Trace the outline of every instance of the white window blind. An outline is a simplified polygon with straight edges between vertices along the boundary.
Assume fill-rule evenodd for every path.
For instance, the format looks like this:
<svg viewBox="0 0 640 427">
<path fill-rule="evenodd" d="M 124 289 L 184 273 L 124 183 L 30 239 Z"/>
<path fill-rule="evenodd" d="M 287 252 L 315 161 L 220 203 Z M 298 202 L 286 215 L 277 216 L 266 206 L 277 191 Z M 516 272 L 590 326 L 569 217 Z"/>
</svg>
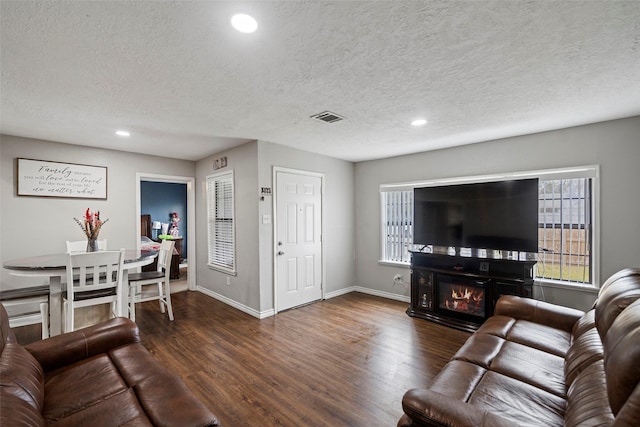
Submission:
<svg viewBox="0 0 640 427">
<path fill-rule="evenodd" d="M 208 265 L 212 268 L 235 274 L 235 228 L 234 189 L 234 178 L 233 171 L 213 175 L 206 177 L 208 216 Z"/>
<path fill-rule="evenodd" d="M 409 249 L 413 242 L 413 190 L 408 191 L 389 191 L 381 193 L 383 209 L 383 260 L 390 262 L 406 263 L 410 262 L 410 256 Z"/>
</svg>

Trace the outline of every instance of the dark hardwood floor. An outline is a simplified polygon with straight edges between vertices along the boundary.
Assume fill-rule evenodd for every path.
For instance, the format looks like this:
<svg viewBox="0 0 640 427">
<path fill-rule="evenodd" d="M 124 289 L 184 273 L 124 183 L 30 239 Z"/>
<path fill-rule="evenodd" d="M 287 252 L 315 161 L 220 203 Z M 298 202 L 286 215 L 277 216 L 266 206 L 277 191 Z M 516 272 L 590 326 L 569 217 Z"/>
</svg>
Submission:
<svg viewBox="0 0 640 427">
<path fill-rule="evenodd" d="M 147 302 L 138 306 L 137 319 L 144 345 L 166 366 L 178 374 L 192 391 L 218 416 L 224 426 L 394 426 L 402 413 L 401 398 L 407 389 L 426 385 L 465 341 L 469 334 L 405 315 L 406 303 L 355 293 L 345 295 L 283 312 L 275 316 L 259 320 L 198 292 L 184 292 L 173 294 L 175 322 L 160 313 L 157 302 Z"/>
</svg>

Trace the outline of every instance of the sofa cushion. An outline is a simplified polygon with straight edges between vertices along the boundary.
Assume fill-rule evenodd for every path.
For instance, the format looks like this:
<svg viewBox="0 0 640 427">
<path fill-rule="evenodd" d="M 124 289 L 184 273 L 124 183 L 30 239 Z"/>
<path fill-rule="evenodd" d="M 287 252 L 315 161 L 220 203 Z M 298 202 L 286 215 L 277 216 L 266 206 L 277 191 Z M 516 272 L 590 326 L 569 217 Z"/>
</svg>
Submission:
<svg viewBox="0 0 640 427">
<path fill-rule="evenodd" d="M 45 402 L 43 415 L 48 424 L 60 426 L 81 424 L 88 419 L 92 419 L 92 426 L 149 425 L 217 425 L 218 421 L 200 401 L 194 399 L 191 393 L 177 376 L 159 364 L 142 345 L 137 343 L 118 347 L 108 352 L 94 356 L 50 372 L 45 375 Z"/>
<path fill-rule="evenodd" d="M 565 399 L 549 392 L 496 372 L 487 371 L 473 391 L 468 402 L 490 412 L 512 420 L 514 426 L 563 426 L 565 403 Z"/>
<path fill-rule="evenodd" d="M 481 366 L 485 369 L 489 369 L 489 367 L 500 352 L 503 346 L 508 341 L 497 336 L 481 333 L 477 333 L 472 335 L 454 355 L 450 360 L 461 360 Z"/>
<path fill-rule="evenodd" d="M 482 326 L 478 329 L 474 335 L 483 334 L 488 334 L 496 336 L 506 340 L 519 343 L 549 353 L 564 357 L 570 346 L 571 342 L 571 333 L 564 330 L 526 320 L 518 319 L 503 315 L 494 315 L 486 320 Z"/>
<path fill-rule="evenodd" d="M 575 324 L 572 330 L 572 340 L 574 340 L 581 336 L 585 332 L 591 330 L 595 327 L 595 309 L 591 309 L 582 316 Z"/>
<path fill-rule="evenodd" d="M 493 371 L 513 378 L 563 398 L 565 398 L 566 394 L 564 379 L 564 359 L 559 356 L 517 343 L 507 341 L 500 352 L 496 357 L 491 365 L 491 371 Z"/>
<path fill-rule="evenodd" d="M 200 401 L 195 399 L 184 383 L 174 374 L 156 362 L 152 355 L 141 344 L 135 344 L 114 349 L 109 353 L 127 385 L 134 390 L 142 407 L 152 423 L 156 425 L 219 425 L 218 421 Z"/>
<path fill-rule="evenodd" d="M 3 306 L 0 306 L 0 401 L 4 407 L 8 402 L 12 402 L 17 399 L 24 403 L 18 406 L 30 406 L 25 416 L 36 424 L 35 420 L 43 408 L 44 394 L 44 374 L 40 365 L 34 357 L 18 343 L 9 326 L 8 316 Z M 16 418 L 6 418 L 10 415 L 3 410 L 0 414 L 2 422 L 0 425 L 19 425 L 19 423 L 13 424 Z"/>
<path fill-rule="evenodd" d="M 571 333 L 566 331 L 549 326 L 525 320 L 517 320 L 507 334 L 506 339 L 510 341 L 519 343 L 549 353 L 554 354 L 564 358 L 571 344 Z"/>
<path fill-rule="evenodd" d="M 429 387 L 430 390 L 452 398 L 458 400 L 467 401 L 475 388 L 487 371 L 487 370 L 475 364 L 459 360 L 453 360 L 448 362 L 438 375 L 434 378 Z"/>
<path fill-rule="evenodd" d="M 565 361 L 565 379 L 566 387 L 569 388 L 578 374 L 592 364 L 603 359 L 603 346 L 599 335 L 594 326 L 591 329 L 581 334 L 572 344 L 567 354 Z"/>
<path fill-rule="evenodd" d="M 595 312 L 595 320 L 597 328 L 603 342 L 608 330 L 619 314 L 628 306 L 640 298 L 640 286 L 637 285 L 640 280 L 640 269 L 625 269 L 615 274 L 605 282 L 599 292 Z"/>
<path fill-rule="evenodd" d="M 45 422 L 39 411 L 30 404 L 19 397 L 11 394 L 7 394 L 3 393 L 0 387 L 0 426 L 13 426 L 36 427 L 45 427 Z"/>
<path fill-rule="evenodd" d="M 94 427 L 106 427 L 119 426 L 134 427 L 143 426 L 148 427 L 153 426 L 144 411 L 140 406 L 133 390 L 129 389 L 123 389 L 118 393 L 111 396 L 107 399 L 95 402 L 95 403 L 58 420 L 48 420 L 47 425 L 50 427 L 73 427 L 87 425 Z"/>
<path fill-rule="evenodd" d="M 625 406 L 632 409 L 635 414 L 636 420 L 640 418 L 640 299 L 626 308 L 615 320 L 609 330 L 603 343 L 604 349 L 604 366 L 606 377 L 606 383 L 612 412 L 617 415 Z"/>
<path fill-rule="evenodd" d="M 567 392 L 567 406 L 565 414 L 565 426 L 569 427 L 578 426 L 602 426 L 611 424 L 613 421 L 613 416 L 608 401 L 604 371 L 604 366 L 602 360 L 599 360 L 586 367 L 583 371 L 579 372 Z"/>
<path fill-rule="evenodd" d="M 127 385 L 121 377 L 116 366 L 112 362 L 107 354 L 101 354 L 50 372 L 45 376 L 45 404 L 43 412 L 44 418 L 49 422 L 63 419 L 94 405 L 107 400 L 127 390 Z"/>
<path fill-rule="evenodd" d="M 7 395 L 13 395 L 20 398 L 31 405 L 35 409 L 39 412 L 42 410 L 44 397 L 44 375 L 40 366 L 32 355 L 17 343 L 9 341 L 5 345 L 0 360 L 0 400 Z"/>
<path fill-rule="evenodd" d="M 564 413 L 565 399 L 557 394 L 560 390 L 553 390 L 557 393 L 551 393 L 541 388 L 464 360 L 450 360 L 429 385 L 429 390 L 452 399 L 471 404 L 481 410 L 489 412 L 511 420 L 514 425 L 543 425 L 547 426 L 562 425 L 562 418 Z M 555 377 L 562 374 L 562 366 L 556 366 Z M 558 357 L 552 355 L 546 354 L 550 357 Z M 516 345 L 508 342 L 506 344 Z"/>
</svg>

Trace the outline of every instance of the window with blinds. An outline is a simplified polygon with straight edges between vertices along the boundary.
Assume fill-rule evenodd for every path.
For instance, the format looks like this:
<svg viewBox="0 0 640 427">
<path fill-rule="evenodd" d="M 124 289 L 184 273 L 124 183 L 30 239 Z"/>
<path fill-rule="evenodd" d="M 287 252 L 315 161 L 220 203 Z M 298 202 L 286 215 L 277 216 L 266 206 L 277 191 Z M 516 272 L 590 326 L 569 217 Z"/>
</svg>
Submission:
<svg viewBox="0 0 640 427">
<path fill-rule="evenodd" d="M 381 193 L 383 208 L 383 234 L 384 238 L 383 245 L 383 260 L 391 262 L 408 263 L 410 259 L 409 247 L 413 244 L 413 190 L 408 191 L 390 191 Z"/>
<path fill-rule="evenodd" d="M 213 175 L 206 177 L 208 217 L 208 265 L 212 268 L 226 272 L 235 274 L 235 243 L 234 178 L 233 171 Z"/>
<path fill-rule="evenodd" d="M 573 168 L 516 173 L 501 175 L 499 179 L 539 178 L 538 227 L 538 261 L 536 267 L 536 278 L 543 281 L 589 285 L 594 285 L 594 278 L 597 278 L 597 241 L 595 207 L 597 203 L 597 182 L 599 171 L 597 165 Z M 409 250 L 413 245 L 413 187 L 428 185 L 437 185 L 437 181 L 381 185 L 382 255 L 381 262 L 408 264 L 410 260 Z M 479 181 L 487 177 L 468 177 L 463 182 Z"/>
</svg>

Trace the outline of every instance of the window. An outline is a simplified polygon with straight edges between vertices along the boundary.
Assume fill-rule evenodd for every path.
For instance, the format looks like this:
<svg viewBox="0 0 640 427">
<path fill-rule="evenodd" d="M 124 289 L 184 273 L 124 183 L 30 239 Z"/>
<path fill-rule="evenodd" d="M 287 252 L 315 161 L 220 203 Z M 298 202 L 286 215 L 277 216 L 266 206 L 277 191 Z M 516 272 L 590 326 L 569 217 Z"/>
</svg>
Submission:
<svg viewBox="0 0 640 427">
<path fill-rule="evenodd" d="M 591 244 L 592 238 L 591 205 L 591 178 L 573 178 L 575 179 L 539 180 L 539 237 L 539 250 L 537 268 L 537 278 L 549 279 L 580 283 L 592 283 L 591 276 Z"/>
<path fill-rule="evenodd" d="M 208 231 L 208 265 L 212 268 L 230 273 L 235 274 L 235 243 L 234 180 L 233 170 L 225 173 L 208 176 L 206 179 Z"/>
<path fill-rule="evenodd" d="M 383 206 L 383 234 L 384 238 L 383 249 L 383 260 L 391 262 L 410 263 L 409 247 L 413 242 L 413 190 L 407 191 L 393 191 L 381 193 Z"/>
<path fill-rule="evenodd" d="M 384 185 L 380 186 L 382 211 L 382 262 L 406 264 L 410 262 L 409 250 L 413 244 L 413 188 L 428 185 L 477 182 L 489 180 L 539 178 L 538 229 L 538 262 L 536 266 L 536 278 L 545 281 L 592 285 L 597 274 L 596 216 L 594 212 L 597 205 L 597 179 L 599 171 L 596 165 L 577 168 L 516 173 L 489 177 L 475 177 L 404 184 Z"/>
</svg>

